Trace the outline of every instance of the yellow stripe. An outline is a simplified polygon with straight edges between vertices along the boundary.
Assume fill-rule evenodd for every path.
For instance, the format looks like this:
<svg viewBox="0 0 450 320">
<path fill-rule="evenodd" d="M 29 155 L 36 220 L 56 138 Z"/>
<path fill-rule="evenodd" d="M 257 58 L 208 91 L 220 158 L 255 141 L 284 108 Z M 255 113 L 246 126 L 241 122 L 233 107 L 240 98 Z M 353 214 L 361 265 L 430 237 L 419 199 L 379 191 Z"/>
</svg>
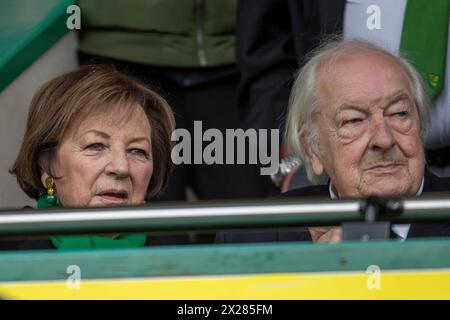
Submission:
<svg viewBox="0 0 450 320">
<path fill-rule="evenodd" d="M 450 299 L 450 269 L 444 270 L 404 271 L 398 272 L 388 271 L 381 271 L 380 288 L 376 288 L 376 279 L 365 273 L 299 273 L 216 276 L 177 277 L 131 279 L 82 280 L 80 289 L 69 289 L 66 282 L 62 281 L 0 283 L 0 297 L 8 299 L 175 299 L 276 299 Z"/>
</svg>

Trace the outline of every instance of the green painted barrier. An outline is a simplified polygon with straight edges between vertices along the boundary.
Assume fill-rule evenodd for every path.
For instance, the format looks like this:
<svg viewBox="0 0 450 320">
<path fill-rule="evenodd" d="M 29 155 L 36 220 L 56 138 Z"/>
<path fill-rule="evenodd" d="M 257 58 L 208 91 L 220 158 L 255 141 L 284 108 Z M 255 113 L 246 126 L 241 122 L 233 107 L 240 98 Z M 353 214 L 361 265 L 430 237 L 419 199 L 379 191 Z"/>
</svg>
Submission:
<svg viewBox="0 0 450 320">
<path fill-rule="evenodd" d="M 41 0 L 37 1 L 23 0 L 2 0 L 0 3 L 0 91 L 6 87 L 15 79 L 30 65 L 62 37 L 65 33 L 69 31 L 66 26 L 66 21 L 69 16 L 66 12 L 67 7 L 75 3 L 75 0 Z"/>
<path fill-rule="evenodd" d="M 324 272 L 365 271 L 369 265 L 377 265 L 383 270 L 408 269 L 437 269 L 450 268 L 450 240 L 442 239 L 400 241 L 395 240 L 362 242 L 348 242 L 336 244 L 284 243 L 216 245 L 191 245 L 167 247 L 151 247 L 129 250 L 107 250 L 63 252 L 52 251 L 0 253 L 0 281 L 64 280 L 68 277 L 66 270 L 69 265 L 76 265 L 80 267 L 83 279 L 124 278 L 137 278 L 148 277 L 216 275 L 303 272 Z"/>
<path fill-rule="evenodd" d="M 59 252 L 55 250 L 31 251 L 0 251 L 0 298 L 11 299 L 267 299 L 399 299 L 450 299 L 450 238 L 416 238 L 403 241 L 395 240 L 347 241 L 337 244 L 319 244 L 296 242 L 154 246 L 137 249 L 103 249 L 88 251 L 78 250 Z M 225 226 L 242 226 L 261 225 L 260 218 L 266 218 L 271 227 L 286 226 L 286 221 L 300 225 L 350 219 L 361 220 L 359 202 L 296 203 L 290 201 L 259 202 L 185 204 L 181 205 L 167 204 L 149 207 L 45 210 L 2 212 L 0 216 L 0 237 L 11 237 L 8 227 L 14 226 L 13 234 L 23 234 L 33 226 L 38 229 L 34 236 L 53 230 L 57 233 L 74 232 L 74 225 L 81 230 L 104 232 L 111 230 L 139 228 L 151 233 L 157 230 L 188 230 L 189 226 L 201 230 L 218 229 Z M 393 220 L 408 222 L 413 220 L 426 221 L 448 221 L 449 201 L 443 199 L 425 200 L 408 200 L 401 203 L 405 210 L 392 215 Z M 284 215 L 284 219 L 276 219 L 277 215 Z M 379 219 L 387 218 L 380 214 Z"/>
<path fill-rule="evenodd" d="M 104 250 L 84 252 L 57 252 L 53 251 L 4 253 L 0 254 L 0 299 L 142 299 L 201 300 L 306 299 L 450 299 L 450 241 L 442 239 L 427 239 L 429 240 L 362 242 L 335 244 L 282 243 L 226 245 L 208 245 L 143 248 L 134 250 Z"/>
</svg>

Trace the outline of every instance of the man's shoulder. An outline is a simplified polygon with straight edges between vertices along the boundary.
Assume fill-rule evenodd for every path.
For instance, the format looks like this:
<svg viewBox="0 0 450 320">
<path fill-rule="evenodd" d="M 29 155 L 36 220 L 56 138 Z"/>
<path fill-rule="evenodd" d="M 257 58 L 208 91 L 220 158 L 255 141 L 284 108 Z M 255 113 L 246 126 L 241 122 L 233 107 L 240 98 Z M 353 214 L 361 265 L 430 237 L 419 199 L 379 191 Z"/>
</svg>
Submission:
<svg viewBox="0 0 450 320">
<path fill-rule="evenodd" d="M 216 243 L 245 243 L 289 241 L 312 241 L 308 229 L 304 227 L 305 228 L 299 228 L 288 230 L 277 229 L 269 230 L 229 230 L 221 231 L 216 234 Z M 315 185 L 291 190 L 287 192 L 275 196 L 276 199 L 282 197 L 319 197 L 328 196 L 328 185 Z"/>
<path fill-rule="evenodd" d="M 427 168 L 424 175 L 424 186 L 423 193 L 432 192 L 443 192 L 450 191 L 450 177 L 440 177 L 435 174 L 429 169 Z M 325 185 L 317 185 L 305 187 L 294 189 L 278 195 L 278 197 L 306 197 L 321 196 L 325 196 L 329 197 L 329 187 L 326 183 Z"/>
<path fill-rule="evenodd" d="M 424 183 L 424 187 L 423 191 L 424 193 L 431 192 L 443 192 L 450 191 L 450 177 L 439 177 L 433 173 L 433 172 L 428 169 L 427 168 L 425 172 Z"/>
<path fill-rule="evenodd" d="M 329 198 L 329 194 L 328 185 L 313 185 L 315 186 L 311 186 L 300 188 L 294 189 L 278 195 L 278 197 L 305 197 L 324 196 L 328 196 Z"/>
</svg>

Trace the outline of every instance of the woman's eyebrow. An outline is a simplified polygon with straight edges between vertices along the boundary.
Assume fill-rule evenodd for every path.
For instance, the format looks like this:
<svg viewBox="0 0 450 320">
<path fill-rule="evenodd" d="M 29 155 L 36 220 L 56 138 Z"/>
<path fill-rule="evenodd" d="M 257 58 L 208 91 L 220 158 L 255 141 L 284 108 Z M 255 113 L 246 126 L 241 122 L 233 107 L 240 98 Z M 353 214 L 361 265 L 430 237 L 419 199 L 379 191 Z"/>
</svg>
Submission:
<svg viewBox="0 0 450 320">
<path fill-rule="evenodd" d="M 106 139 L 110 138 L 110 135 L 102 131 L 96 129 L 92 129 L 78 135 L 78 137 L 82 137 L 88 135 L 88 134 L 92 134 L 100 136 L 105 139 Z"/>
<path fill-rule="evenodd" d="M 144 141 L 145 142 L 150 143 L 150 139 L 148 137 L 144 137 L 144 136 L 143 137 L 139 137 L 131 138 L 133 139 L 129 140 L 129 143 L 140 142 Z"/>
</svg>

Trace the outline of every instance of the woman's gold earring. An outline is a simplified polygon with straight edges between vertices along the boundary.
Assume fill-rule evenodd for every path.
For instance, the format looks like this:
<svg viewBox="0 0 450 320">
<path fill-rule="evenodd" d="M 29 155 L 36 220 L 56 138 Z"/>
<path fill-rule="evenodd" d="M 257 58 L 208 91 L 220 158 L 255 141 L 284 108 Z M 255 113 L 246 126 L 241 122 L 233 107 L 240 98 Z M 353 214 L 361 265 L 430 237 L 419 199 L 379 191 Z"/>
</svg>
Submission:
<svg viewBox="0 0 450 320">
<path fill-rule="evenodd" d="M 48 204 L 55 205 L 57 202 L 57 198 L 55 194 L 54 183 L 54 179 L 50 177 L 47 177 L 45 180 L 45 185 L 47 189 L 47 194 L 45 198 L 45 200 Z"/>
</svg>

